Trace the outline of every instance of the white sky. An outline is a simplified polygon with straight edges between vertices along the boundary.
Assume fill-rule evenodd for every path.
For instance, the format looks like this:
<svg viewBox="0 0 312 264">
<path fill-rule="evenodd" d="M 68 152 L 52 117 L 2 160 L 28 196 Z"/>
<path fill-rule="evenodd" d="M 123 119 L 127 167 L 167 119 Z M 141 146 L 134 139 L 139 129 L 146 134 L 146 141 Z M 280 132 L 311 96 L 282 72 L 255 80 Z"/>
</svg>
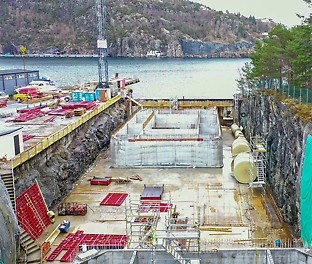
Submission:
<svg viewBox="0 0 312 264">
<path fill-rule="evenodd" d="M 213 9 L 220 11 L 225 11 L 227 10 L 231 13 L 239 13 L 245 16 L 253 15 L 257 18 L 272 18 L 276 22 L 281 23 L 285 25 L 290 27 L 296 25 L 300 25 L 301 21 L 296 15 L 296 13 L 307 16 L 311 11 L 306 3 L 302 0 L 191 0 L 191 1 L 200 3 L 205 5 Z"/>
</svg>

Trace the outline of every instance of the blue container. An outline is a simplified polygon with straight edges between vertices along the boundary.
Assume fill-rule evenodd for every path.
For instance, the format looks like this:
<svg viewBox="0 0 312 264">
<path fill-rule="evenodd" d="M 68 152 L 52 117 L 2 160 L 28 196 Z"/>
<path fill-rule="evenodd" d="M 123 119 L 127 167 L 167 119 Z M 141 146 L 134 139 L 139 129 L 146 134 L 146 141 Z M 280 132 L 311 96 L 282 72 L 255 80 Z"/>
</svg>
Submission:
<svg viewBox="0 0 312 264">
<path fill-rule="evenodd" d="M 71 94 L 73 103 L 74 102 L 78 102 L 83 101 L 84 93 L 80 91 L 75 91 L 77 92 L 72 92 Z"/>
<path fill-rule="evenodd" d="M 96 94 L 93 92 L 88 92 L 84 94 L 85 101 L 95 101 L 96 99 Z"/>
<path fill-rule="evenodd" d="M 96 100 L 100 100 L 101 96 L 101 92 L 106 90 L 102 89 L 96 89 L 95 92 L 95 96 Z"/>
</svg>

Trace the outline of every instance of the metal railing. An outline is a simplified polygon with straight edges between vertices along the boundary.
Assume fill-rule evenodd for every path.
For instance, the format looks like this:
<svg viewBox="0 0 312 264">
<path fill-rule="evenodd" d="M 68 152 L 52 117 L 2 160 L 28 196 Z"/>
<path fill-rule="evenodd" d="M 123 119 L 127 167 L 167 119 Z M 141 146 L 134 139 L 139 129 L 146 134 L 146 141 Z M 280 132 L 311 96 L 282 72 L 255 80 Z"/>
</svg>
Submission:
<svg viewBox="0 0 312 264">
<path fill-rule="evenodd" d="M 91 111 L 78 118 L 75 122 L 71 123 L 59 130 L 55 132 L 44 138 L 40 141 L 30 148 L 12 158 L 12 168 L 16 168 L 23 163 L 32 158 L 65 136 L 100 113 L 121 99 L 120 95 L 108 100 L 105 104 L 103 104 Z"/>
</svg>

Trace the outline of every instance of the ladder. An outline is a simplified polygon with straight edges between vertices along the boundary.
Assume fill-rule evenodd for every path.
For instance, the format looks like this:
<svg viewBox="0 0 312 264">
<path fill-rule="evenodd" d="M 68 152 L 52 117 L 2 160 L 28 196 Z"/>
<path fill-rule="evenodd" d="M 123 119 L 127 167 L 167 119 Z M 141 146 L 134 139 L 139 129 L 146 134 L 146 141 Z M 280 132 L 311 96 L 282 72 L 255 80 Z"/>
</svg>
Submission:
<svg viewBox="0 0 312 264">
<path fill-rule="evenodd" d="M 254 163 L 256 167 L 257 174 L 257 178 L 255 182 L 250 183 L 250 187 L 260 187 L 264 185 L 265 183 L 265 179 L 266 159 L 266 143 L 262 137 L 258 136 L 254 137 L 251 137 L 251 142 L 252 154 L 251 158 Z"/>
<path fill-rule="evenodd" d="M 136 260 L 137 251 L 133 251 L 133 253 L 129 264 L 134 264 L 135 258 Z"/>
<path fill-rule="evenodd" d="M 269 264 L 274 264 L 274 261 L 270 250 L 266 250 L 266 263 Z"/>
<path fill-rule="evenodd" d="M 31 209 L 39 223 L 43 230 L 44 230 L 46 226 L 41 217 L 32 201 L 29 197 L 28 194 L 25 194 L 24 197 L 27 202 L 27 204 Z"/>
<path fill-rule="evenodd" d="M 234 118 L 234 123 L 238 124 L 238 114 L 239 110 L 238 107 L 239 109 L 238 104 L 238 94 L 234 94 L 234 111 L 235 109 Z"/>
<path fill-rule="evenodd" d="M 185 260 L 186 259 L 182 257 L 176 249 L 176 248 L 171 245 L 171 242 L 167 243 L 166 244 L 166 249 L 168 253 L 170 252 L 171 254 L 177 262 L 181 264 L 185 264 L 189 263 Z"/>
</svg>

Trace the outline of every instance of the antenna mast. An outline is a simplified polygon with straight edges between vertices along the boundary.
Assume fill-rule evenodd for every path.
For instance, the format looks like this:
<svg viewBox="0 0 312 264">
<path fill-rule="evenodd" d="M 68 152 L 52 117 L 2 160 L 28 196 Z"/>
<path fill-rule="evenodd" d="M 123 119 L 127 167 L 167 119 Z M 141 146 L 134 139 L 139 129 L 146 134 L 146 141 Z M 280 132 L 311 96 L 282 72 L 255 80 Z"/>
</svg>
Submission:
<svg viewBox="0 0 312 264">
<path fill-rule="evenodd" d="M 108 80 L 108 67 L 107 54 L 108 56 L 107 47 L 107 43 L 106 22 L 106 0 L 96 0 L 96 8 L 97 28 L 98 34 L 97 38 L 98 60 L 98 72 L 99 80 L 98 87 L 103 88 L 103 87 L 107 88 L 109 87 Z M 104 72 L 104 77 L 103 74 L 103 70 Z"/>
</svg>

